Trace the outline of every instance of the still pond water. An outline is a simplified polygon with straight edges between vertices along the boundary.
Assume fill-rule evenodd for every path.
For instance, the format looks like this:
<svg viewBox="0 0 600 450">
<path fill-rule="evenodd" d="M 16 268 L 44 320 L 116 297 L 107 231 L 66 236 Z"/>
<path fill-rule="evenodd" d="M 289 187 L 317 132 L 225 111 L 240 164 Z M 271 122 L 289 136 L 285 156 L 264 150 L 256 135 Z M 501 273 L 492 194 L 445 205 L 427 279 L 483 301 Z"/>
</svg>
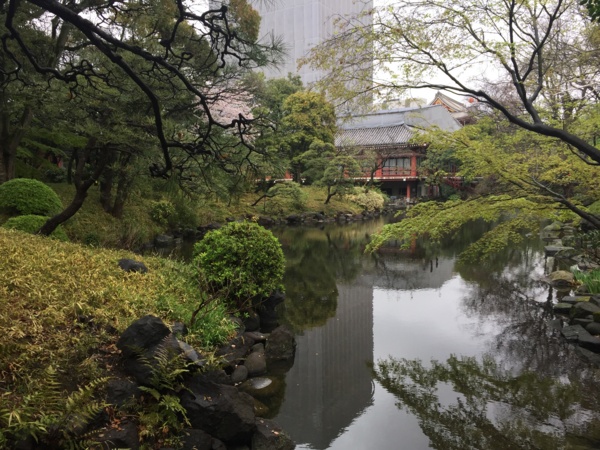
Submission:
<svg viewBox="0 0 600 450">
<path fill-rule="evenodd" d="M 419 245 L 402 253 L 391 247 L 374 256 L 363 254 L 370 235 L 382 227 L 383 220 L 344 226 L 328 225 L 322 228 L 287 228 L 274 231 L 283 246 L 288 265 L 285 278 L 287 299 L 281 311 L 283 320 L 298 336 L 295 364 L 280 376 L 283 388 L 270 404 L 272 417 L 289 433 L 300 449 L 389 450 L 452 449 L 600 449 L 600 372 L 581 360 L 573 347 L 564 344 L 557 333 L 551 307 L 555 294 L 540 280 L 544 273 L 543 244 L 536 238 L 495 258 L 491 265 L 457 263 L 457 254 L 481 231 L 471 226 L 442 247 Z"/>
</svg>

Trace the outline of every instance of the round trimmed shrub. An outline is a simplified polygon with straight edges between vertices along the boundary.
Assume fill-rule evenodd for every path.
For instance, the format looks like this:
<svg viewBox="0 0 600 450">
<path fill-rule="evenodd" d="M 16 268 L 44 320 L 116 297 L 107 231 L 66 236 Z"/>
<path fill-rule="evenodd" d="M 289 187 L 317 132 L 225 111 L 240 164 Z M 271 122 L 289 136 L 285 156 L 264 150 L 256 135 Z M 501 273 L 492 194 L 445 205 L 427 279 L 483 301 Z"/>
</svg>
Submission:
<svg viewBox="0 0 600 450">
<path fill-rule="evenodd" d="M 0 208 L 12 215 L 30 215 L 51 216 L 56 214 L 62 210 L 63 206 L 58 196 L 50 187 L 38 180 L 23 178 L 17 178 L 6 182 L 0 185 Z"/>
<path fill-rule="evenodd" d="M 282 281 L 285 268 L 285 259 L 279 241 L 272 233 L 254 222 L 232 222 L 219 229 L 211 231 L 200 241 L 194 245 L 195 256 L 194 261 L 208 289 L 214 293 L 219 293 L 227 295 L 241 307 L 250 300 L 260 300 L 266 298 L 276 290 L 283 290 Z"/>
<path fill-rule="evenodd" d="M 20 230 L 34 235 L 48 219 L 48 217 L 36 215 L 22 215 L 24 216 L 19 216 L 8 219 L 2 226 L 3 228 Z M 51 237 L 61 241 L 70 241 L 63 228 L 59 225 L 55 231 L 49 235 Z"/>
</svg>

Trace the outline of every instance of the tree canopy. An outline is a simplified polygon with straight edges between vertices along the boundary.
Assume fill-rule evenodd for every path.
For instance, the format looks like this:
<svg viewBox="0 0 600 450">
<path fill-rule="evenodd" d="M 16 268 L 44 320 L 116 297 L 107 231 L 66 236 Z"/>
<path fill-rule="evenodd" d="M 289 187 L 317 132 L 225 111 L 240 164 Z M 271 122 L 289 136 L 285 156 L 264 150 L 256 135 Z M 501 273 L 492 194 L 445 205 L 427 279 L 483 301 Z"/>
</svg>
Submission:
<svg viewBox="0 0 600 450">
<path fill-rule="evenodd" d="M 321 82 L 321 86 L 333 95 L 338 104 L 363 93 L 354 88 L 365 84 L 363 80 L 372 76 L 371 67 L 363 68 L 357 48 L 372 50 L 375 75 L 369 89 L 380 95 L 397 97 L 405 93 L 426 89 L 434 89 L 475 98 L 482 104 L 500 112 L 512 123 L 526 130 L 561 140 L 590 161 L 600 164 L 600 150 L 583 137 L 568 128 L 568 119 L 573 113 L 598 98 L 596 87 L 600 73 L 596 62 L 597 49 L 597 30 L 576 0 L 546 0 L 535 2 L 484 0 L 470 0 L 466 2 L 450 2 L 438 0 L 402 1 L 391 2 L 367 12 L 372 18 L 372 24 L 366 25 L 363 17 L 350 17 L 339 21 L 339 30 L 331 39 L 314 48 L 307 62 L 326 71 L 327 75 Z"/>
<path fill-rule="evenodd" d="M 68 149 L 76 175 L 77 197 L 61 216 L 57 217 L 42 230 L 45 234 L 73 214 L 80 206 L 90 186 L 100 179 L 106 168 L 117 163 L 122 168 L 131 163 L 131 155 L 147 154 L 155 141 L 160 153 L 151 158 L 150 175 L 166 178 L 174 176 L 186 181 L 206 175 L 210 169 L 234 174 L 241 164 L 254 162 L 249 156 L 257 151 L 253 144 L 261 122 L 241 107 L 233 114 L 222 114 L 222 104 L 238 104 L 231 99 L 239 96 L 241 77 L 248 71 L 275 62 L 280 50 L 273 41 L 269 46 L 256 43 L 260 19 L 247 0 L 240 0 L 202 7 L 179 0 L 156 0 L 137 2 L 32 0 L 28 1 L 8 0 L 0 4 L 0 183 L 14 177 L 16 155 L 24 142 L 32 145 L 30 129 L 44 117 L 54 126 L 64 117 L 70 118 L 56 134 L 81 136 L 84 141 Z M 32 144 L 45 149 L 57 148 L 46 140 Z"/>
</svg>

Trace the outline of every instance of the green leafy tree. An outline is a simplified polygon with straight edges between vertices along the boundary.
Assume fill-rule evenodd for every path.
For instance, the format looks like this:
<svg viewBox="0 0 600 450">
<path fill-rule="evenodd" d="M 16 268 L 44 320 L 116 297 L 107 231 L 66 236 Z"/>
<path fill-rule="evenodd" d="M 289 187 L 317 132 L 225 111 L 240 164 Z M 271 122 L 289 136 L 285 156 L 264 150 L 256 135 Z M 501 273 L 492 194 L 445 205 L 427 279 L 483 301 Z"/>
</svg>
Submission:
<svg viewBox="0 0 600 450">
<path fill-rule="evenodd" d="M 327 196 L 324 204 L 328 204 L 332 197 L 336 195 L 343 196 L 353 192 L 354 186 L 354 178 L 362 175 L 360 168 L 354 157 L 346 155 L 338 155 L 329 161 L 325 169 L 323 177 L 319 183 L 327 186 Z"/>
<path fill-rule="evenodd" d="M 600 163 L 600 150 L 568 126 L 571 118 L 587 105 L 596 101 L 598 97 L 594 88 L 600 76 L 598 66 L 590 56 L 598 53 L 598 40 L 593 37 L 596 29 L 576 0 L 548 0 L 532 4 L 525 4 L 515 1 L 501 2 L 494 0 L 459 2 L 436 0 L 413 1 L 399 0 L 377 7 L 368 12 L 372 20 L 366 22 L 362 15 L 339 22 L 339 29 L 329 40 L 314 48 L 307 62 L 328 73 L 319 83 L 339 104 L 363 93 L 357 86 L 371 78 L 372 70 L 379 74 L 368 88 L 382 94 L 397 97 L 410 90 L 433 89 L 475 98 L 483 107 L 497 111 L 513 124 L 523 129 L 567 144 L 578 154 L 594 163 Z M 373 66 L 364 67 L 361 57 L 367 49 L 373 53 Z"/>
<path fill-rule="evenodd" d="M 245 1 L 236 1 L 234 6 L 201 10 L 174 0 L 165 0 L 135 5 L 123 2 L 63 3 L 56 0 L 9 1 L 2 4 L 0 87 L 4 88 L 4 101 L 23 108 L 10 112 L 10 128 L 4 127 L 2 157 L 13 152 L 14 143 L 20 141 L 24 130 L 30 125 L 32 108 L 27 101 L 37 96 L 33 89 L 43 90 L 48 86 L 61 90 L 71 102 L 67 108 L 73 110 L 85 107 L 84 94 L 95 90 L 102 93 L 122 88 L 130 103 L 122 113 L 130 115 L 125 123 L 129 129 L 146 133 L 154 139 L 160 149 L 161 163 L 155 160 L 149 171 L 156 177 L 184 176 L 184 172 L 197 162 L 196 176 L 210 165 L 228 170 L 253 151 L 252 136 L 256 131 L 256 121 L 241 113 L 232 118 L 224 118 L 215 113 L 215 105 L 244 73 L 274 60 L 271 56 L 278 52 L 275 44 L 266 46 L 255 42 L 252 35 L 257 27 L 256 18 Z M 106 152 L 105 138 L 88 132 L 87 145 L 78 153 L 77 164 L 81 167 L 76 197 L 63 213 L 52 218 L 41 230 L 45 235 L 77 211 L 86 195 L 87 189 L 99 180 L 104 168 L 111 164 L 110 152 Z M 33 86 L 22 90 L 29 95 L 13 99 L 23 86 Z M 94 123 L 98 129 L 105 125 L 101 120 Z M 91 167 L 86 177 L 82 170 Z M 179 121 L 182 116 L 187 118 L 186 122 Z M 194 126 L 188 126 L 194 117 Z"/>
<path fill-rule="evenodd" d="M 284 154 L 289 162 L 294 181 L 300 183 L 307 158 L 305 152 L 315 150 L 313 143 L 321 148 L 325 145 L 333 145 L 335 134 L 337 129 L 335 112 L 333 106 L 327 101 L 323 95 L 312 92 L 301 91 L 287 97 L 283 104 L 283 117 L 281 123 L 281 139 L 280 144 Z"/>
</svg>

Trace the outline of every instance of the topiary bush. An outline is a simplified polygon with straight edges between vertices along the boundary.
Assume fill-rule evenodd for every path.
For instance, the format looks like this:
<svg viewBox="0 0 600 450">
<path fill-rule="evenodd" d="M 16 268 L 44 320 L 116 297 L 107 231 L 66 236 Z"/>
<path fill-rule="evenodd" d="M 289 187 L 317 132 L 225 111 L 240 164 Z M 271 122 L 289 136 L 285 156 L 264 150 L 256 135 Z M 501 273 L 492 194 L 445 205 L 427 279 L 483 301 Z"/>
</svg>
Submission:
<svg viewBox="0 0 600 450">
<path fill-rule="evenodd" d="M 36 215 L 22 215 L 24 216 L 19 216 L 8 219 L 2 226 L 3 228 L 20 230 L 34 235 L 48 219 L 48 217 Z M 49 236 L 55 239 L 62 241 L 70 241 L 63 228 L 59 225 L 55 231 Z"/>
<path fill-rule="evenodd" d="M 272 233 L 254 222 L 232 222 L 219 229 L 207 233 L 205 237 L 194 246 L 195 253 L 194 262 L 198 269 L 201 280 L 212 294 L 225 295 L 236 303 L 238 309 L 243 310 L 253 301 L 265 299 L 276 290 L 283 290 L 282 281 L 285 268 L 285 259 L 279 241 Z"/>
<path fill-rule="evenodd" d="M 62 210 L 63 206 L 58 196 L 50 187 L 38 180 L 23 178 L 18 178 L 6 182 L 0 185 L 0 209 L 5 211 L 12 215 L 32 215 L 51 216 L 56 214 Z"/>
</svg>

